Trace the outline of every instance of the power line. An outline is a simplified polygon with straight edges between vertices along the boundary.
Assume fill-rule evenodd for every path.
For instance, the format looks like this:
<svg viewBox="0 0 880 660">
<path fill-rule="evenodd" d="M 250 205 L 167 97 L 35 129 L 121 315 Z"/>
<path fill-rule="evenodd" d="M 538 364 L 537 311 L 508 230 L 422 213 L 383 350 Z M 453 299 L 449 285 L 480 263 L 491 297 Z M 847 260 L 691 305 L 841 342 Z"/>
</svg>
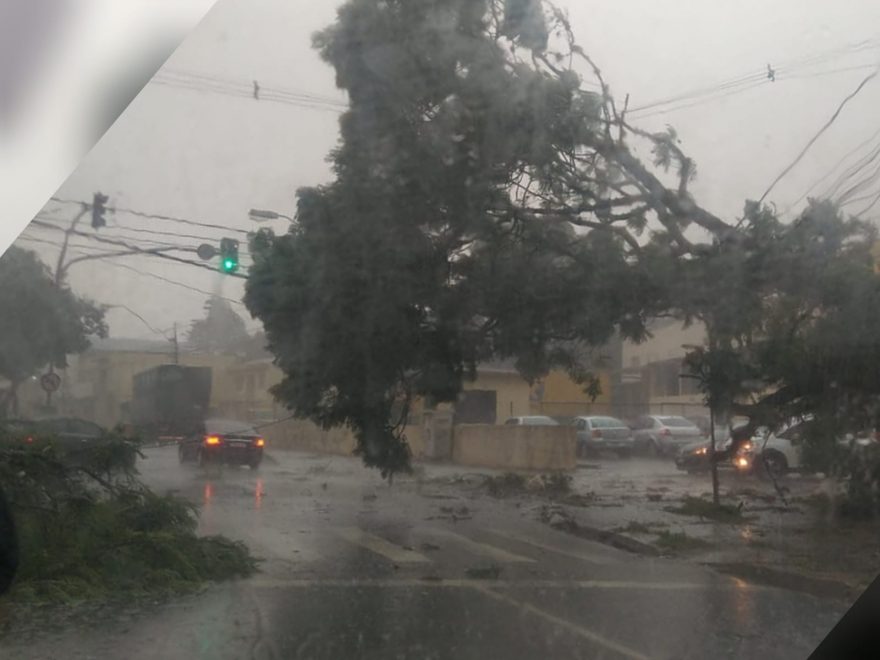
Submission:
<svg viewBox="0 0 880 660">
<path fill-rule="evenodd" d="M 105 229 L 104 236 L 109 237 L 116 237 L 128 240 L 136 240 L 165 247 L 175 247 L 178 243 L 147 238 L 142 238 L 130 236 L 117 232 L 130 232 L 140 234 L 195 239 L 203 242 L 211 243 L 220 241 L 222 237 L 218 236 L 207 236 L 126 226 L 117 223 L 112 225 L 108 224 Z M 68 218 L 62 218 L 55 216 L 46 216 L 41 213 L 37 217 L 43 220 L 56 220 L 62 222 L 69 222 Z M 245 255 L 250 255 L 248 248 L 240 248 L 239 253 Z M 108 235 L 107 231 L 113 232 Z M 191 248 L 186 248 L 188 252 Z"/>
<path fill-rule="evenodd" d="M 155 279 L 210 297 L 216 297 L 231 303 L 244 306 L 242 301 L 216 294 L 185 283 L 150 272 L 141 270 L 132 266 L 115 261 L 106 260 L 103 264 L 119 268 L 125 269 L 143 276 Z M 32 242 L 50 245 L 57 248 L 61 247 L 60 243 L 32 236 L 20 235 L 17 240 Z M 92 253 L 82 251 L 85 249 L 92 250 L 102 250 L 94 246 L 84 246 L 76 244 L 69 244 L 75 254 L 82 256 L 87 256 Z M 111 249 L 106 251 L 113 252 Z"/>
<path fill-rule="evenodd" d="M 842 100 L 835 111 L 829 119 L 810 140 L 790 165 L 785 168 L 774 180 L 763 194 L 758 201 L 759 205 L 765 199 L 779 181 L 791 171 L 800 161 L 812 146 L 827 129 L 832 125 L 848 102 L 858 94 L 865 86 L 869 82 L 878 75 L 879 69 L 875 67 L 874 71 L 862 80 L 858 86 L 848 95 Z"/>
<path fill-rule="evenodd" d="M 107 207 L 108 211 L 116 213 L 122 213 L 134 216 L 180 223 L 190 225 L 236 233 L 247 236 L 252 232 L 235 227 L 219 224 L 202 222 L 176 216 L 165 215 L 140 211 L 133 209 L 118 207 Z M 90 203 L 79 200 L 75 200 L 52 197 L 51 200 L 61 203 L 87 205 Z"/>
<path fill-rule="evenodd" d="M 812 192 L 815 188 L 829 177 L 845 162 L 851 157 L 875 140 L 880 136 L 880 130 L 877 130 L 872 136 L 861 142 L 848 152 L 831 168 L 821 177 L 814 182 L 805 192 L 788 207 L 789 209 L 798 204 Z M 843 180 L 841 175 L 832 186 L 833 188 L 842 184 Z M 849 168 L 845 171 L 849 171 L 853 168 Z M 830 196 L 826 194 L 825 197 Z"/>
<path fill-rule="evenodd" d="M 131 314 L 137 318 L 152 332 L 168 339 L 168 338 L 165 332 L 155 329 L 144 317 L 126 305 L 122 304 L 107 304 L 103 306 L 109 309 L 115 308 L 119 308 L 129 312 Z"/>
<path fill-rule="evenodd" d="M 880 46 L 880 38 L 871 38 L 822 53 L 805 56 L 781 62 L 774 68 L 766 72 L 747 74 L 729 79 L 713 85 L 699 87 L 669 97 L 633 107 L 628 113 L 631 117 L 641 119 L 658 114 L 664 114 L 746 91 L 760 85 L 798 77 L 812 77 L 871 67 L 875 65 L 863 65 L 819 72 L 810 75 L 794 76 L 793 72 L 816 66 L 837 58 Z M 685 105 L 677 105 L 690 100 L 704 98 Z M 675 107 L 662 110 L 656 109 L 668 105 L 675 105 Z M 643 112 L 654 108 L 654 112 Z"/>
<path fill-rule="evenodd" d="M 189 82 L 158 76 L 152 79 L 149 83 L 203 92 L 214 93 L 232 97 L 251 99 L 257 101 L 268 101 L 297 107 L 334 112 L 340 114 L 344 112 L 347 107 L 333 102 L 318 101 L 307 98 L 297 98 L 273 92 L 259 92 L 257 97 L 251 92 L 234 89 L 197 81 Z"/>
<path fill-rule="evenodd" d="M 165 282 L 209 297 L 215 297 L 237 305 L 244 306 L 242 301 L 216 294 L 154 273 L 138 269 L 127 264 L 108 260 L 107 264 L 116 267 L 122 268 L 138 274 Z"/>
<path fill-rule="evenodd" d="M 193 266 L 216 273 L 217 272 L 214 268 L 198 262 L 173 256 L 159 251 L 163 248 L 150 249 L 137 246 L 122 241 L 118 241 L 101 237 L 76 230 L 67 229 L 35 219 L 32 224 L 45 227 L 83 237 L 103 243 L 123 247 L 135 252 Z M 242 279 L 247 279 L 247 276 L 236 273 L 226 273 L 227 276 L 236 277 Z M 168 249 L 172 249 L 195 252 L 195 248 L 183 248 L 175 247 Z"/>
<path fill-rule="evenodd" d="M 246 92 L 253 97 L 255 94 L 258 98 L 267 93 L 275 94 L 295 99 L 301 99 L 330 104 L 343 108 L 348 106 L 343 99 L 319 95 L 294 89 L 261 85 L 258 81 L 247 81 L 190 71 L 163 69 L 158 72 L 157 76 L 178 79 L 191 82 L 196 81 L 213 84 Z"/>
</svg>

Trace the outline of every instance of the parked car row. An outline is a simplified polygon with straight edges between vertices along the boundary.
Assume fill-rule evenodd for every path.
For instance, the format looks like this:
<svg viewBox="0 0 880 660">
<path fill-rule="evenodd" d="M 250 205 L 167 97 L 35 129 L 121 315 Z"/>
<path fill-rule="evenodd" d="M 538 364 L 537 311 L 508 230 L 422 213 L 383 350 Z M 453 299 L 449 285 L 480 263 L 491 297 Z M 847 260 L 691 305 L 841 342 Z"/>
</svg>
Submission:
<svg viewBox="0 0 880 660">
<path fill-rule="evenodd" d="M 691 421 L 681 416 L 659 415 L 644 415 L 629 423 L 611 416 L 588 415 L 577 416 L 561 421 L 549 416 L 534 415 L 509 418 L 504 424 L 516 426 L 557 426 L 563 423 L 575 427 L 576 431 L 578 456 L 583 456 L 606 450 L 625 456 L 638 452 L 653 456 L 673 456 L 684 446 L 704 437 L 702 431 Z"/>
</svg>

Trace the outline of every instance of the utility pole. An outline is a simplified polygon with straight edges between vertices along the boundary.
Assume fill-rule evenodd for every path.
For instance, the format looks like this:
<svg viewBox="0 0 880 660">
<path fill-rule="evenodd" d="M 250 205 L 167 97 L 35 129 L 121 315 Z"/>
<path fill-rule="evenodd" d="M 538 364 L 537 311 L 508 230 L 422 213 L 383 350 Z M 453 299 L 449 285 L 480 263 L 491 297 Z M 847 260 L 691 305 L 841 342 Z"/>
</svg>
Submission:
<svg viewBox="0 0 880 660">
<path fill-rule="evenodd" d="M 173 337 L 172 342 L 174 346 L 174 364 L 179 366 L 179 346 L 177 328 L 177 322 L 175 322 L 173 326 Z"/>
</svg>

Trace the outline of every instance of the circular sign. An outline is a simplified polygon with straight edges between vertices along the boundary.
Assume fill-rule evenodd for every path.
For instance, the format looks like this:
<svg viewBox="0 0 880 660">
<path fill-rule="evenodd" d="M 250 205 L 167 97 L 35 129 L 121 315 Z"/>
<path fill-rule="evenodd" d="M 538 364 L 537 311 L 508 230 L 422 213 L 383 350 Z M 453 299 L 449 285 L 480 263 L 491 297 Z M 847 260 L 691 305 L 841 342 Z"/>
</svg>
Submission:
<svg viewBox="0 0 880 660">
<path fill-rule="evenodd" d="M 53 392 L 57 391 L 61 383 L 61 378 L 57 373 L 51 372 L 41 376 L 40 381 L 41 387 L 47 392 Z"/>
<path fill-rule="evenodd" d="M 211 245 L 207 243 L 202 243 L 197 249 L 197 255 L 203 260 L 209 260 L 213 258 L 217 254 L 217 250 Z"/>
</svg>

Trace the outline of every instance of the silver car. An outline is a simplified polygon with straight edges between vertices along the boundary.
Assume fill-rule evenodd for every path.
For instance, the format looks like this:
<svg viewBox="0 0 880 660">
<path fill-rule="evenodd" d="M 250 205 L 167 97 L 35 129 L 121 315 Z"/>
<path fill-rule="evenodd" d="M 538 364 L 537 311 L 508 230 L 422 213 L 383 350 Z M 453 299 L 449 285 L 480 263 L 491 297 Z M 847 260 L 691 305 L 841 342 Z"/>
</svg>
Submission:
<svg viewBox="0 0 880 660">
<path fill-rule="evenodd" d="M 656 415 L 646 415 L 638 418 L 633 425 L 634 445 L 636 450 L 655 456 L 668 456 L 677 454 L 681 448 L 704 437 L 703 432 L 692 422 L 682 416 Z"/>
<path fill-rule="evenodd" d="M 584 456 L 589 453 L 604 450 L 613 451 L 622 457 L 629 456 L 632 451 L 634 444 L 633 432 L 626 423 L 616 418 L 603 416 L 578 416 L 573 419 L 571 423 L 576 429 L 578 456 Z"/>
</svg>

